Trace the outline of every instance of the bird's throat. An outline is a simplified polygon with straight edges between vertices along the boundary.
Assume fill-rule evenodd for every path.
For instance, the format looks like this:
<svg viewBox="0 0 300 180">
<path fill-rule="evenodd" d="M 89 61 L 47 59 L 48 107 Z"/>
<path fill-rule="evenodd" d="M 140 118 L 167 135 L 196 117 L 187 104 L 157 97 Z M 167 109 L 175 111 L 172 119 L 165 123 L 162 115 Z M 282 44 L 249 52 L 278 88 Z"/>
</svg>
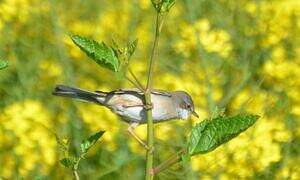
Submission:
<svg viewBox="0 0 300 180">
<path fill-rule="evenodd" d="M 179 108 L 178 111 L 178 115 L 180 118 L 181 119 L 187 120 L 189 118 L 190 112 L 189 111 L 185 109 Z"/>
</svg>

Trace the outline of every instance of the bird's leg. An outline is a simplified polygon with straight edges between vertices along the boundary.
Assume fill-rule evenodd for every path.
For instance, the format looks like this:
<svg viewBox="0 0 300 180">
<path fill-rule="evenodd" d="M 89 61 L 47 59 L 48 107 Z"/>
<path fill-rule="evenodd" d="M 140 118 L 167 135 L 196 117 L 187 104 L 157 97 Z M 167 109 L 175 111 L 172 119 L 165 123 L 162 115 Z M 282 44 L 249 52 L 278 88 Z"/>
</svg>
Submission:
<svg viewBox="0 0 300 180">
<path fill-rule="evenodd" d="M 144 104 L 143 106 L 146 110 L 150 110 L 153 109 L 153 104 L 151 103 L 149 104 Z"/>
<path fill-rule="evenodd" d="M 128 129 L 127 129 L 130 134 L 143 146 L 146 150 L 149 150 L 149 148 L 145 142 L 134 132 L 134 129 L 137 127 L 138 123 L 133 123 L 129 125 Z"/>
</svg>

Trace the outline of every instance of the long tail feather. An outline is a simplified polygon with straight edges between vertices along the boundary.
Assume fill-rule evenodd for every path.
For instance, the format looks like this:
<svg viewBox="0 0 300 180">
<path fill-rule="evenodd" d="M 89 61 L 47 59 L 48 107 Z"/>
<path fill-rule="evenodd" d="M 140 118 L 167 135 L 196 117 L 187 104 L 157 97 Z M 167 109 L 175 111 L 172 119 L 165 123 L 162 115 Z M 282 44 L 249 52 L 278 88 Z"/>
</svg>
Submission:
<svg viewBox="0 0 300 180">
<path fill-rule="evenodd" d="M 62 85 L 57 85 L 52 93 L 53 95 L 67 97 L 84 100 L 85 101 L 97 103 L 101 104 L 104 102 L 105 96 L 108 94 L 104 92 L 92 92 L 77 88 L 70 87 Z"/>
</svg>

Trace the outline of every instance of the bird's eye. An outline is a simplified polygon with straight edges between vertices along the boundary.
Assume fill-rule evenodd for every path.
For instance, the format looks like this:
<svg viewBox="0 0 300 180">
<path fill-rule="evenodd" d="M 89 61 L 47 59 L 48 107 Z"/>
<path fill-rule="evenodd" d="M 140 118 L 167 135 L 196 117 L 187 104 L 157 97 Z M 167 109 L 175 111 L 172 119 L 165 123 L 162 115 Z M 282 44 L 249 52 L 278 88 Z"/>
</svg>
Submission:
<svg viewBox="0 0 300 180">
<path fill-rule="evenodd" d="M 188 104 L 186 105 L 187 109 L 190 109 L 192 107 L 190 106 L 192 105 Z"/>
</svg>

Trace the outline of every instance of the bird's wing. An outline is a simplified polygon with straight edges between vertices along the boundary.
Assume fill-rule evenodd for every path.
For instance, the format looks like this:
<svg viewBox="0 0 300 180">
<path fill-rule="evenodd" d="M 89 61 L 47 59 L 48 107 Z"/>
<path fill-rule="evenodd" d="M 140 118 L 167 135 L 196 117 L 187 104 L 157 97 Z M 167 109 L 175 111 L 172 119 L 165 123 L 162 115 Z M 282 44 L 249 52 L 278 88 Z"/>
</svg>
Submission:
<svg viewBox="0 0 300 180">
<path fill-rule="evenodd" d="M 127 89 L 120 89 L 110 92 L 113 93 L 118 94 L 133 93 L 137 93 L 141 95 L 143 94 L 143 92 L 136 88 L 129 88 Z M 166 91 L 153 89 L 151 93 L 157 95 L 159 95 L 171 97 L 172 95 L 171 93 Z"/>
<path fill-rule="evenodd" d="M 152 90 L 152 94 L 160 95 L 170 97 L 173 95 L 169 92 L 160 90 Z"/>
<path fill-rule="evenodd" d="M 110 92 L 112 93 L 119 94 L 134 93 L 143 94 L 142 91 L 138 90 L 140 89 L 134 88 L 130 88 L 126 89 L 128 88 L 124 89 L 126 88 L 122 89 L 124 88 L 120 89 Z"/>
</svg>

